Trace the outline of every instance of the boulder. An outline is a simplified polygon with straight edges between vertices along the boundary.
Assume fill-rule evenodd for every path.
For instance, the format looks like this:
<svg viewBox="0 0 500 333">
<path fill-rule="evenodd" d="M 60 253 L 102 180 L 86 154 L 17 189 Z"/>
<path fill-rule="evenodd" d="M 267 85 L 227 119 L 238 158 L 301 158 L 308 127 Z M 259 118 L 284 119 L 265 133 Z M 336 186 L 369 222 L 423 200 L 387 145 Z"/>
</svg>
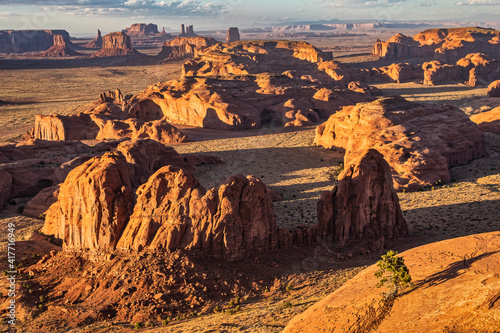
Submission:
<svg viewBox="0 0 500 333">
<path fill-rule="evenodd" d="M 226 43 L 230 43 L 233 42 L 238 41 L 240 40 L 240 36 L 239 31 L 237 27 L 230 27 L 227 32 Z"/>
<path fill-rule="evenodd" d="M 37 218 L 42 214 L 44 214 L 49 209 L 51 205 L 57 201 L 59 190 L 60 185 L 59 184 L 45 188 L 42 190 L 26 204 L 23 211 L 23 215 L 30 217 Z"/>
<path fill-rule="evenodd" d="M 500 97 L 500 80 L 498 80 L 493 82 L 488 86 L 488 88 L 487 93 L 488 97 Z"/>
<path fill-rule="evenodd" d="M 413 287 L 406 292 L 402 292 L 394 299 L 384 297 L 387 287 L 377 288 L 378 279 L 373 275 L 379 268 L 373 265 L 364 270 L 335 291 L 292 319 L 282 332 L 286 333 L 310 332 L 327 333 L 368 332 L 372 331 L 388 333 L 450 332 L 496 332 L 500 324 L 498 313 L 498 298 L 500 287 L 496 273 L 500 268 L 500 232 L 494 232 L 452 239 L 413 248 L 400 254 L 411 274 Z"/>
<path fill-rule="evenodd" d="M 239 175 L 229 177 L 217 188 L 205 191 L 191 173 L 187 170 L 171 166 L 166 166 L 157 171 L 137 192 L 138 197 L 134 211 L 117 247 L 122 250 L 133 250 L 140 251 L 144 249 L 172 251 L 182 249 L 193 253 L 225 258 L 230 260 L 239 259 L 252 251 L 270 249 L 277 246 L 277 227 L 272 208 L 271 198 L 265 185 L 259 180 L 251 176 L 247 177 Z"/>
<path fill-rule="evenodd" d="M 103 57 L 119 56 L 123 56 L 140 55 L 140 53 L 132 47 L 130 37 L 122 32 L 115 32 L 108 34 L 103 37 L 102 46 L 101 50 L 98 51 L 91 55 L 92 58 Z"/>
<path fill-rule="evenodd" d="M 345 149 L 344 165 L 351 165 L 353 160 L 370 148 L 378 149 L 392 168 L 394 183 L 394 187 L 398 190 L 414 191 L 426 186 L 449 182 L 451 178 L 448 168 L 465 164 L 474 159 L 480 158 L 486 155 L 483 133 L 476 127 L 460 109 L 449 105 L 420 104 L 407 101 L 401 97 L 385 97 L 369 103 L 363 103 L 346 107 L 330 117 L 328 121 L 317 127 L 314 143 L 329 149 L 336 148 Z"/>
<path fill-rule="evenodd" d="M 408 229 L 401 210 L 398 197 L 393 187 L 391 169 L 380 153 L 374 149 L 370 149 L 350 162 L 339 177 L 339 184 L 330 192 L 323 193 L 318 203 L 318 224 L 314 227 L 320 239 L 336 243 L 340 246 L 344 246 L 349 240 L 371 239 L 377 241 L 381 239 L 389 239 L 407 234 Z"/>
<path fill-rule="evenodd" d="M 62 240 L 64 250 L 77 252 L 84 251 L 93 252 L 102 254 L 114 249 L 122 232 L 126 225 L 133 207 L 134 200 L 132 186 L 132 179 L 128 163 L 123 155 L 115 152 L 105 154 L 101 157 L 96 157 L 88 161 L 71 171 L 59 190 L 58 200 L 48 209 L 42 232 Z"/>
<path fill-rule="evenodd" d="M 497 107 L 491 110 L 470 116 L 470 120 L 477 124 L 479 129 L 484 132 L 489 132 L 497 134 L 500 134 L 500 107 Z"/>
</svg>

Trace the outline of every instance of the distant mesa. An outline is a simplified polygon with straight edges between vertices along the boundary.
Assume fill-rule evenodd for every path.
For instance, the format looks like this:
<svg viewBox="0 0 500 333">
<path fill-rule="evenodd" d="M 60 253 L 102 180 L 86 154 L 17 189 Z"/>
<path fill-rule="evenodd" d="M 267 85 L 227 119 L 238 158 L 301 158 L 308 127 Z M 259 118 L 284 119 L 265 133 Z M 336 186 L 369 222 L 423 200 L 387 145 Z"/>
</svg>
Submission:
<svg viewBox="0 0 500 333">
<path fill-rule="evenodd" d="M 63 35 L 56 34 L 55 33 L 54 38 L 53 46 L 48 49 L 48 50 L 41 52 L 38 54 L 39 56 L 50 57 L 59 57 L 76 56 L 83 55 L 73 50 L 69 47 L 68 46 L 65 41 Z"/>
<path fill-rule="evenodd" d="M 121 31 L 125 34 L 132 37 L 139 37 L 155 35 L 159 34 L 158 28 L 156 24 L 148 23 L 150 24 L 140 23 L 136 23 L 131 25 L 132 26 Z"/>
<path fill-rule="evenodd" d="M 240 40 L 240 36 L 239 31 L 237 27 L 230 27 L 227 32 L 226 43 L 230 43 L 235 41 L 239 41 Z"/>
<path fill-rule="evenodd" d="M 91 41 L 82 45 L 82 47 L 87 48 L 92 48 L 90 49 L 98 48 L 102 48 L 102 39 L 101 32 L 98 28 L 97 33 L 97 37 Z"/>
<path fill-rule="evenodd" d="M 348 106 L 333 115 L 316 129 L 315 144 L 331 149 L 345 150 L 344 165 L 348 165 L 368 148 L 375 148 L 382 154 L 391 167 L 393 174 L 394 187 L 398 190 L 415 191 L 423 188 L 449 182 L 451 178 L 449 168 L 467 163 L 473 160 L 486 156 L 486 152 L 483 134 L 471 120 L 458 108 L 448 105 L 421 104 L 407 101 L 401 97 L 385 97 L 369 103 L 361 103 L 354 106 Z"/>
<path fill-rule="evenodd" d="M 473 27 L 464 27 L 462 28 L 438 29 L 429 29 L 419 33 L 413 37 L 410 37 L 400 34 L 395 35 L 385 42 L 378 40 L 373 47 L 373 54 L 385 59 L 393 60 L 398 59 L 423 58 L 430 60 L 436 60 L 446 63 L 454 63 L 468 54 L 473 53 L 483 53 L 493 58 L 500 59 L 500 31 L 485 28 Z"/>
<path fill-rule="evenodd" d="M 115 32 L 108 34 L 103 37 L 102 48 L 90 56 L 93 58 L 105 57 L 120 56 L 129 56 L 142 55 L 138 51 L 133 48 L 131 42 L 130 37 L 122 32 Z"/>
<path fill-rule="evenodd" d="M 14 53 L 35 52 L 44 51 L 54 46 L 54 35 L 60 35 L 66 46 L 70 48 L 74 46 L 71 44 L 69 33 L 64 30 L 4 30 L 0 32 L 0 53 Z"/>
</svg>

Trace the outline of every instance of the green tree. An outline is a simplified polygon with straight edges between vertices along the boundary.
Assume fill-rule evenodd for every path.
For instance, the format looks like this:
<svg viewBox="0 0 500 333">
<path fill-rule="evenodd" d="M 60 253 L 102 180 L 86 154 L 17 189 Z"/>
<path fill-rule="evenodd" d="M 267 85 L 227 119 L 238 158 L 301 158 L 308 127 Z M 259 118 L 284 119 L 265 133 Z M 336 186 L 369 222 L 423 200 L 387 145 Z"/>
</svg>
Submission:
<svg viewBox="0 0 500 333">
<path fill-rule="evenodd" d="M 411 284 L 412 279 L 410 275 L 409 270 L 405 264 L 403 258 L 397 256 L 398 252 L 390 250 L 380 258 L 383 258 L 376 263 L 379 269 L 375 272 L 375 276 L 381 280 L 377 283 L 377 287 L 382 287 L 385 283 L 389 283 L 392 288 L 391 292 L 387 295 L 395 297 L 399 291 L 399 287 L 405 287 Z"/>
</svg>

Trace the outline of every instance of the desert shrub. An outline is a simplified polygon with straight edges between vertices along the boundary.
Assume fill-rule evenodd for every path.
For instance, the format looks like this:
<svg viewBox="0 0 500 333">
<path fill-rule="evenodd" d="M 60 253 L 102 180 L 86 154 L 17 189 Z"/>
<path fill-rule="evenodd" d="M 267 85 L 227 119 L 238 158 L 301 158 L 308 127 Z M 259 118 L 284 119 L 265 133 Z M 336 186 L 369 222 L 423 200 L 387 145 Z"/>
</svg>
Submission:
<svg viewBox="0 0 500 333">
<path fill-rule="evenodd" d="M 399 290 L 399 287 L 405 287 L 410 285 L 412 279 L 410 275 L 409 270 L 405 264 L 403 258 L 397 256 L 398 252 L 390 250 L 380 258 L 383 258 L 376 263 L 379 269 L 375 272 L 375 276 L 380 279 L 376 287 L 382 287 L 385 283 L 389 283 L 392 289 L 388 296 L 396 296 Z"/>
<path fill-rule="evenodd" d="M 142 328 L 143 326 L 142 322 L 136 322 L 134 326 L 135 330 L 136 328 L 137 330 Z"/>
<path fill-rule="evenodd" d="M 285 308 L 291 308 L 293 306 L 291 302 L 287 301 L 286 301 L 282 303 L 282 307 Z"/>
<path fill-rule="evenodd" d="M 165 318 L 162 322 L 162 326 L 167 326 L 169 323 L 170 322 L 166 319 Z"/>
</svg>

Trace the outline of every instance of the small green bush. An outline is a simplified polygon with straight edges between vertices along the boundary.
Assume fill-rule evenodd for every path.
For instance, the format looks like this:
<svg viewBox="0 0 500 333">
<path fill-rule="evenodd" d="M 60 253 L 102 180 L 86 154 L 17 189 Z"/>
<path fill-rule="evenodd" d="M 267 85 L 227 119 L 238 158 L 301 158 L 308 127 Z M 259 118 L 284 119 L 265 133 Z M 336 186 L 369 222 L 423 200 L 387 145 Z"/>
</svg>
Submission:
<svg viewBox="0 0 500 333">
<path fill-rule="evenodd" d="M 140 330 L 143 326 L 144 325 L 140 322 L 136 322 L 134 326 L 134 328 L 138 330 L 139 328 Z"/>
<path fill-rule="evenodd" d="M 170 322 L 166 319 L 165 318 L 162 322 L 162 326 L 167 326 L 169 323 Z"/>
<path fill-rule="evenodd" d="M 396 296 L 399 290 L 399 287 L 405 287 L 411 284 L 412 279 L 410 275 L 409 270 L 405 264 L 403 258 L 397 256 L 398 252 L 390 250 L 387 254 L 382 256 L 382 259 L 377 262 L 378 269 L 375 273 L 375 276 L 380 279 L 376 287 L 382 287 L 385 283 L 389 283 L 392 288 L 390 295 Z"/>
</svg>

